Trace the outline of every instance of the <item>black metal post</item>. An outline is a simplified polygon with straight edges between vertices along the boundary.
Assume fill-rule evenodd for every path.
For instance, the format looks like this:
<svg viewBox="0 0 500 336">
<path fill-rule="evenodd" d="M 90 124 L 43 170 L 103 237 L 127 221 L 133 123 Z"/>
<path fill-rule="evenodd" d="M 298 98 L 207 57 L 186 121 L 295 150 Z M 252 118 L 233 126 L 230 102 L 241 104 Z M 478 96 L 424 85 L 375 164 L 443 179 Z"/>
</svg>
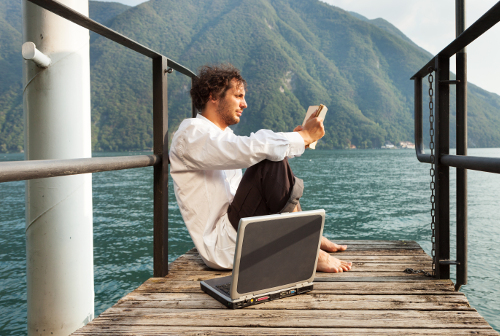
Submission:
<svg viewBox="0 0 500 336">
<path fill-rule="evenodd" d="M 457 291 L 463 285 L 467 284 L 467 171 L 462 168 L 456 168 L 456 182 L 457 190 L 456 194 L 457 214 L 457 244 L 456 249 L 458 265 L 457 264 L 456 282 L 455 287 Z M 467 156 L 467 58 L 466 47 L 456 54 L 456 78 L 459 82 L 456 87 L 456 154 Z M 465 30 L 466 19 L 465 21 L 465 0 L 456 0 L 456 38 Z"/>
<path fill-rule="evenodd" d="M 422 109 L 423 105 L 422 100 L 422 77 L 414 77 L 414 92 L 415 98 L 414 105 L 415 109 L 414 112 L 415 134 L 415 146 L 416 154 L 417 158 L 420 162 L 431 163 L 430 154 L 425 154 L 423 149 L 424 145 L 423 140 L 423 124 Z"/>
<path fill-rule="evenodd" d="M 193 102 L 192 103 L 192 118 L 196 118 L 197 114 L 197 111 Z M 193 85 L 193 81 L 195 80 L 195 77 L 191 77 L 191 81 Z"/>
<path fill-rule="evenodd" d="M 418 77 L 414 79 L 414 102 L 415 110 L 414 114 L 415 132 L 415 141 L 417 156 L 423 151 L 422 113 L 422 77 Z"/>
<path fill-rule="evenodd" d="M 440 279 L 450 279 L 450 265 L 440 263 L 441 260 L 449 260 L 450 256 L 450 224 L 449 217 L 450 213 L 449 190 L 449 167 L 441 164 L 441 156 L 449 154 L 449 83 L 443 81 L 449 81 L 449 57 L 438 55 L 436 58 L 436 78 L 435 82 L 436 92 L 436 143 L 435 147 L 436 151 L 436 246 L 436 256 L 437 260 L 436 267 L 436 277 Z"/>
<path fill-rule="evenodd" d="M 168 120 L 167 79 L 168 59 L 164 56 L 153 58 L 153 125 L 154 153 L 162 157 L 161 163 L 154 166 L 154 277 L 162 277 L 168 274 L 168 139 Z"/>
</svg>

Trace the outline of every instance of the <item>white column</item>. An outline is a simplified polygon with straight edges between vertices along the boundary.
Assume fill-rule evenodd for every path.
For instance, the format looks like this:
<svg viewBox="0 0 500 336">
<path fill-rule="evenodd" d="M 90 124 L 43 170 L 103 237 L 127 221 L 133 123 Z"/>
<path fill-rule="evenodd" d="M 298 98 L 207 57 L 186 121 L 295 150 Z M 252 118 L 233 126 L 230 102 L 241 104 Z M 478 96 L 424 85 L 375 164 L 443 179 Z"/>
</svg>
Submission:
<svg viewBox="0 0 500 336">
<path fill-rule="evenodd" d="M 26 220 L 28 335 L 68 335 L 94 318 L 93 256 L 92 207 L 92 195 L 91 174 L 31 180 L 26 182 Z M 30 60 L 23 60 L 25 135 L 25 156 L 27 160 L 80 158 L 91 156 L 89 31 L 25 0 L 23 0 L 23 42 L 33 42 L 37 50 L 50 59 L 50 65 L 43 69 Z M 88 0 L 58 0 L 83 14 L 88 15 Z"/>
</svg>

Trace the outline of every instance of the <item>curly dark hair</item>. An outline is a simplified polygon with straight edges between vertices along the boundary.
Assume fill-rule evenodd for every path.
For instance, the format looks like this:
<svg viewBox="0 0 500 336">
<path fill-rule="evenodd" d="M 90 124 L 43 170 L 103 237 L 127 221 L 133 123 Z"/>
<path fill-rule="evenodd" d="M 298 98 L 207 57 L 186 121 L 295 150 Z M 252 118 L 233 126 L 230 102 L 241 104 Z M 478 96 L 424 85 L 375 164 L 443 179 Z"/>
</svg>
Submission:
<svg viewBox="0 0 500 336">
<path fill-rule="evenodd" d="M 200 112 L 204 110 L 207 103 L 211 96 L 213 99 L 224 98 L 226 93 L 231 87 L 231 82 L 235 79 L 246 88 L 246 82 L 241 75 L 239 69 L 228 63 L 227 64 L 211 65 L 206 65 L 202 66 L 198 69 L 199 73 L 197 77 L 193 81 L 190 93 L 195 108 Z"/>
</svg>

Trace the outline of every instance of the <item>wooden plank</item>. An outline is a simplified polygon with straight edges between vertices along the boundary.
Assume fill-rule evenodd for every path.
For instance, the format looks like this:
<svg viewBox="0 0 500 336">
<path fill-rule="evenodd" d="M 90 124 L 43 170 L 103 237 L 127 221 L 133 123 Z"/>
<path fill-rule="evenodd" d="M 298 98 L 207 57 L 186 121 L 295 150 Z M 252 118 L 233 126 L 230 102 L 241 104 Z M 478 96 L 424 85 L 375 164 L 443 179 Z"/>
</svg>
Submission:
<svg viewBox="0 0 500 336">
<path fill-rule="evenodd" d="M 409 255 L 419 255 L 423 256 L 426 255 L 424 251 L 420 249 L 383 249 L 363 250 L 351 250 L 340 252 L 336 252 L 332 255 L 340 257 L 338 258 L 343 258 L 343 254 L 364 255 L 386 256 Z"/>
<path fill-rule="evenodd" d="M 370 262 L 372 263 L 358 262 L 353 262 L 352 268 L 349 272 L 403 272 L 407 268 L 419 269 L 423 269 L 427 271 L 431 271 L 432 267 L 431 262 L 418 263 L 406 263 L 402 264 L 394 263 L 387 263 L 389 264 Z M 169 272 L 175 273 L 176 272 L 181 272 L 181 273 L 189 271 L 190 272 L 212 272 L 213 270 L 203 265 L 194 264 L 190 262 L 185 263 L 180 263 L 170 266 Z"/>
<path fill-rule="evenodd" d="M 152 309 L 146 308 L 141 309 L 119 308 L 112 307 L 105 311 L 92 323 L 99 324 L 156 325 L 171 326 L 210 326 L 233 327 L 290 327 L 313 328 L 317 326 L 336 328 L 350 328 L 354 327 L 363 328 L 369 327 L 374 328 L 383 328 L 389 325 L 394 328 L 489 328 L 485 320 L 475 311 L 424 311 L 408 310 L 404 311 L 380 310 L 291 310 L 284 311 L 276 310 L 239 309 L 235 310 L 225 309 L 170 309 L 156 308 Z"/>
<path fill-rule="evenodd" d="M 395 248 L 395 246 L 369 246 L 355 245 L 351 248 L 345 251 L 332 253 L 335 256 L 342 259 L 364 256 L 374 257 L 379 256 L 403 256 L 407 258 L 410 256 L 415 256 L 427 260 L 431 260 L 430 258 L 417 244 L 416 247 L 412 245 Z M 191 251 L 191 252 L 180 257 L 177 260 L 170 264 L 170 268 L 180 267 L 178 265 L 186 263 L 190 265 L 198 265 L 208 270 L 209 268 L 204 265 L 203 261 L 199 258 L 197 254 Z"/>
<path fill-rule="evenodd" d="M 407 282 L 411 281 L 416 282 L 420 282 L 432 279 L 434 278 L 429 277 L 423 278 L 422 276 L 414 277 L 403 276 L 381 277 L 376 276 L 364 277 L 360 277 L 338 276 L 337 277 L 331 276 L 327 276 L 323 277 L 315 277 L 314 283 L 325 282 Z"/>
<path fill-rule="evenodd" d="M 428 262 L 432 262 L 432 258 L 426 254 L 412 255 L 411 256 L 403 255 L 393 256 L 389 255 L 381 257 L 382 256 L 362 255 L 357 255 L 349 254 L 349 252 L 345 252 L 341 255 L 341 259 L 343 259 L 354 262 L 364 262 L 368 263 L 372 262 L 377 263 L 411 263 Z M 332 253 L 331 256 L 337 257 L 337 253 Z"/>
<path fill-rule="evenodd" d="M 409 267 L 416 269 L 431 268 L 431 260 L 426 254 L 410 256 L 406 255 L 402 256 L 388 256 L 384 257 L 369 255 L 359 256 L 347 255 L 343 255 L 340 253 L 333 253 L 332 255 L 344 260 L 348 260 L 353 262 L 353 267 L 351 271 L 402 271 Z M 171 273 L 180 272 L 214 272 L 219 273 L 228 271 L 213 270 L 206 266 L 201 259 L 196 255 L 190 254 L 192 255 L 185 255 L 179 258 L 174 262 L 170 264 L 169 269 Z"/>
<path fill-rule="evenodd" d="M 409 256 L 405 255 L 401 256 L 385 256 L 361 255 L 347 254 L 347 252 L 340 253 L 331 253 L 332 256 L 342 259 L 352 261 L 355 263 L 371 265 L 372 264 L 389 264 L 396 263 L 403 264 L 412 263 L 430 264 L 432 260 L 431 258 L 424 254 L 415 255 Z M 169 265 L 171 270 L 180 268 L 193 267 L 199 267 L 204 270 L 211 270 L 204 263 L 200 257 L 191 254 L 180 257 L 174 262 Z"/>
<path fill-rule="evenodd" d="M 416 294 L 447 293 L 445 294 L 453 293 L 462 294 L 455 292 L 453 283 L 449 280 L 427 280 L 424 282 L 410 280 L 407 282 L 336 282 L 319 282 L 314 284 L 314 292 L 354 294 L 384 294 L 388 293 L 399 294 Z M 199 281 L 170 281 L 164 278 L 151 278 L 133 292 L 160 293 L 174 293 L 201 292 Z"/>
<path fill-rule="evenodd" d="M 258 305 L 248 307 L 247 309 L 284 310 L 318 309 L 331 310 L 358 310 L 362 309 L 373 310 L 473 310 L 464 295 L 347 295 L 313 293 L 308 295 L 300 295 L 273 301 Z M 188 309 L 226 309 L 223 305 L 206 294 L 194 293 L 166 293 L 146 294 L 133 292 L 121 299 L 114 308 L 165 308 Z"/>
<path fill-rule="evenodd" d="M 408 274 L 401 271 L 397 272 L 364 272 L 348 271 L 350 272 L 338 273 L 316 273 L 316 278 L 328 278 L 357 277 L 371 277 L 375 276 L 380 277 L 404 277 L 410 279 L 415 279 L 425 281 L 432 279 L 422 275 Z M 166 279 L 170 280 L 179 281 L 202 281 L 218 277 L 230 275 L 232 273 L 210 272 L 194 272 L 186 271 L 181 273 L 177 272 L 168 275 Z"/>
<path fill-rule="evenodd" d="M 394 263 L 417 262 L 421 262 L 432 261 L 432 258 L 426 254 L 413 255 L 409 256 L 404 255 L 392 256 L 384 256 L 382 259 L 380 256 L 366 255 L 362 256 L 351 254 L 350 255 L 349 251 L 342 252 L 342 258 L 348 257 L 350 261 L 368 262 L 385 263 Z M 176 263 L 180 261 L 184 262 L 188 260 L 196 260 L 202 262 L 201 257 L 197 254 L 185 254 L 172 263 Z M 331 255 L 336 256 L 338 253 L 331 253 Z"/>
<path fill-rule="evenodd" d="M 337 328 L 333 329 L 329 328 L 278 328 L 214 327 L 190 327 L 170 326 L 166 328 L 163 326 L 139 326 L 117 325 L 99 325 L 89 324 L 71 335 L 81 335 L 120 335 L 124 336 L 141 335 L 228 335 L 236 335 L 240 336 L 249 335 L 334 335 L 381 335 L 398 336 L 402 335 L 417 336 L 450 335 L 450 333 L 457 336 L 470 335 L 483 335 L 488 336 L 499 335 L 491 328 L 486 328 L 481 330 L 469 328 L 448 330 L 449 329 L 432 329 L 428 328 L 416 329 L 407 329 L 389 328 L 385 329 L 375 328 Z"/>
<path fill-rule="evenodd" d="M 348 247 L 352 245 L 360 245 L 369 246 L 380 245 L 399 246 L 403 245 L 412 246 L 416 246 L 419 248 L 421 248 L 417 242 L 413 240 L 338 240 L 334 238 L 328 238 L 338 244 L 343 245 L 348 245 Z M 184 254 L 194 254 L 198 253 L 196 248 L 191 249 Z"/>
<path fill-rule="evenodd" d="M 338 240 L 333 238 L 329 238 L 333 241 L 338 244 L 343 245 L 349 245 L 347 246 L 356 245 L 372 246 L 381 245 L 399 246 L 403 245 L 412 246 L 416 246 L 419 248 L 421 248 L 419 244 L 415 241 L 411 240 Z"/>
</svg>

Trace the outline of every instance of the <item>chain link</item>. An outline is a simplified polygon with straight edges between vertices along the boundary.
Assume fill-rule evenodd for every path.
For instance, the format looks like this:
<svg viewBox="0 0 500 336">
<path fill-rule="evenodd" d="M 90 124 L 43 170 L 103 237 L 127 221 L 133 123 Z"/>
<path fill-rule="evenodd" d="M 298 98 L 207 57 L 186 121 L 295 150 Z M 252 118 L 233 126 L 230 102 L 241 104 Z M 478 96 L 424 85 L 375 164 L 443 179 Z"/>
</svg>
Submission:
<svg viewBox="0 0 500 336">
<path fill-rule="evenodd" d="M 436 255 L 435 244 L 436 240 L 435 231 L 435 209 L 436 211 L 435 202 L 435 158 L 434 151 L 435 147 L 434 138 L 435 133 L 434 126 L 435 117 L 434 116 L 434 106 L 433 97 L 434 93 L 432 85 L 434 80 L 433 73 L 433 68 L 429 67 L 428 71 L 429 71 L 428 79 L 429 85 L 429 119 L 430 127 L 429 131 L 430 137 L 430 142 L 429 146 L 430 150 L 430 158 L 431 164 L 430 173 L 431 179 L 430 186 L 431 194 L 430 198 L 431 204 L 431 237 L 432 249 L 431 253 L 432 259 L 432 275 L 435 276 L 436 272 Z"/>
<path fill-rule="evenodd" d="M 422 273 L 425 276 L 429 277 L 433 277 L 433 274 L 429 272 L 427 272 L 423 270 L 415 270 L 412 268 L 407 268 L 403 271 L 408 274 L 418 274 Z"/>
</svg>

